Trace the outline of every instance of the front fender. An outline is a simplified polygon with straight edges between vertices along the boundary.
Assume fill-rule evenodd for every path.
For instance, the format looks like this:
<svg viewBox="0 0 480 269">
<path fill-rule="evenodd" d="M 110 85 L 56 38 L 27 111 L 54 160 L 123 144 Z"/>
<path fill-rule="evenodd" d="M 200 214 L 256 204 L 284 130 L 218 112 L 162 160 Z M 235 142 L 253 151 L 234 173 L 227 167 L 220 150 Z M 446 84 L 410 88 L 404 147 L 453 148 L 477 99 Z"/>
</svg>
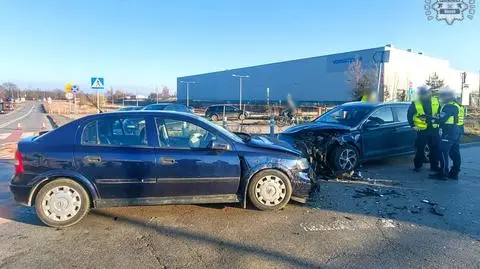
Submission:
<svg viewBox="0 0 480 269">
<path fill-rule="evenodd" d="M 32 188 L 29 195 L 27 205 L 31 206 L 34 198 L 36 194 L 39 190 L 39 187 L 55 179 L 56 178 L 63 177 L 71 179 L 81 184 L 86 190 L 89 194 L 91 199 L 92 204 L 95 205 L 95 201 L 99 200 L 99 195 L 96 186 L 92 183 L 93 182 L 81 174 L 77 172 L 69 170 L 58 169 L 56 170 L 51 170 L 41 174 L 32 179 L 28 185 Z"/>
<path fill-rule="evenodd" d="M 285 174 L 291 181 L 294 179 L 294 176 L 288 167 L 292 164 L 289 165 L 290 162 L 294 163 L 294 160 L 282 160 L 263 162 L 258 163 L 251 167 L 251 162 L 249 162 L 248 158 L 242 159 L 242 168 L 244 168 L 242 178 L 241 184 L 240 188 L 242 196 L 242 204 L 243 208 L 246 208 L 248 187 L 249 183 L 255 174 L 261 171 L 268 169 L 273 169 L 278 170 Z"/>
</svg>

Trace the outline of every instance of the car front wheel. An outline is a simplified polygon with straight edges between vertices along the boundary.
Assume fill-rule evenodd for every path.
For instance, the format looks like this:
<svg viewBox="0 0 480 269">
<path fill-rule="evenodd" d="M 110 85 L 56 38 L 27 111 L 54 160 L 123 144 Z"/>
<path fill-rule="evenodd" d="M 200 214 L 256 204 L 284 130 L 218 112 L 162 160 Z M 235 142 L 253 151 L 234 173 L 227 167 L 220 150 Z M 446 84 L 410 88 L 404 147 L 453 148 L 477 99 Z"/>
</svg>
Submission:
<svg viewBox="0 0 480 269">
<path fill-rule="evenodd" d="M 330 162 L 334 172 L 344 173 L 353 171 L 357 167 L 359 163 L 359 154 L 357 149 L 352 145 L 347 144 L 334 148 L 331 154 Z"/>
<path fill-rule="evenodd" d="M 78 183 L 70 179 L 64 178 L 59 178 L 44 185 L 37 194 L 35 200 L 35 207 L 38 216 L 43 223 L 49 226 L 57 228 L 64 228 L 78 223 L 88 212 L 90 208 L 90 200 L 88 195 L 84 188 Z"/>
<path fill-rule="evenodd" d="M 289 179 L 285 174 L 277 170 L 267 169 L 256 174 L 251 180 L 248 190 L 250 200 L 255 207 L 261 210 L 278 210 L 284 207 L 290 200 L 292 193 L 292 187 Z"/>
</svg>

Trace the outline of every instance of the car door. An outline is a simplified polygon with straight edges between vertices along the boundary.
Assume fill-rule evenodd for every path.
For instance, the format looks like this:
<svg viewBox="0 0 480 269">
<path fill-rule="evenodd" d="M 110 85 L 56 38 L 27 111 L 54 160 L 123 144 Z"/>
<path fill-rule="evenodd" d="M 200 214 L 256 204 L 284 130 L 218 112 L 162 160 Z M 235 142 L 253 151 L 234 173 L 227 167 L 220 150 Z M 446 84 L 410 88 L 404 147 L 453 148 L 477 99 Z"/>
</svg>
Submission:
<svg viewBox="0 0 480 269">
<path fill-rule="evenodd" d="M 392 137 L 395 144 L 395 153 L 402 154 L 412 152 L 415 150 L 414 143 L 416 136 L 416 131 L 409 125 L 408 120 L 408 105 L 396 105 L 392 107 L 397 124 Z"/>
<path fill-rule="evenodd" d="M 160 116 L 155 118 L 156 128 L 158 135 L 158 146 L 154 149 L 158 161 L 156 169 L 158 196 L 188 196 L 211 195 L 236 194 L 239 188 L 240 176 L 240 158 L 227 139 L 222 137 L 217 131 L 191 118 L 184 118 L 175 116 Z M 210 147 L 213 142 L 228 145 L 231 150 L 214 150 Z"/>
<path fill-rule="evenodd" d="M 234 119 L 238 118 L 238 114 L 235 107 L 231 106 L 226 106 L 225 109 L 225 113 L 228 118 L 236 118 Z"/>
<path fill-rule="evenodd" d="M 363 158 L 366 159 L 378 158 L 390 154 L 394 149 L 395 144 L 391 136 L 395 129 L 395 124 L 393 113 L 391 107 L 387 106 L 383 106 L 376 109 L 367 119 L 362 126 L 362 146 Z"/>
<path fill-rule="evenodd" d="M 92 180 L 96 185 L 102 199 L 149 197 L 155 194 L 150 186 L 156 183 L 156 177 L 155 172 L 156 164 L 154 147 L 149 145 L 154 129 L 153 119 L 142 115 L 126 115 L 98 117 L 83 124 L 78 131 L 74 155 L 76 171 Z"/>
</svg>

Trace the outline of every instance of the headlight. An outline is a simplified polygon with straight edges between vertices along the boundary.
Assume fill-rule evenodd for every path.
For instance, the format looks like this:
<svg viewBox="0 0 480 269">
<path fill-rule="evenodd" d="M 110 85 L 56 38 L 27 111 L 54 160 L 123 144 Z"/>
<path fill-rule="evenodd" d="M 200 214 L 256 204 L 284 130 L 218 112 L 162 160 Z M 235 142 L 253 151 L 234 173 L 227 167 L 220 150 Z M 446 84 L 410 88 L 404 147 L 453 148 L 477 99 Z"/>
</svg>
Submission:
<svg viewBox="0 0 480 269">
<path fill-rule="evenodd" d="M 297 163 L 297 168 L 300 170 L 305 170 L 309 169 L 310 165 L 308 160 L 306 158 L 302 158 L 302 159 L 297 160 L 296 165 Z"/>
</svg>

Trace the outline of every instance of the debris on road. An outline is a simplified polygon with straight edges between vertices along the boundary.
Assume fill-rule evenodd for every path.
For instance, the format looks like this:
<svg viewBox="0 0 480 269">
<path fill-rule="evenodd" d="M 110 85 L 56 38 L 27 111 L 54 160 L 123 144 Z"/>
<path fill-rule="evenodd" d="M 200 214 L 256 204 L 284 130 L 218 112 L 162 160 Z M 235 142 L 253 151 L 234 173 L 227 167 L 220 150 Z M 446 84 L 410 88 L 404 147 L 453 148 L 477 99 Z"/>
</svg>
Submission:
<svg viewBox="0 0 480 269">
<path fill-rule="evenodd" d="M 446 210 L 445 208 L 438 205 L 435 205 L 431 207 L 430 212 L 433 214 L 440 216 L 444 216 L 445 210 Z"/>
<path fill-rule="evenodd" d="M 446 210 L 446 208 L 442 207 L 435 202 L 425 199 L 420 202 L 427 204 L 431 206 L 430 210 L 430 214 L 431 213 L 438 216 L 444 216 L 444 214 Z"/>
<path fill-rule="evenodd" d="M 372 187 L 368 187 L 362 190 L 355 190 L 356 193 L 358 193 L 354 195 L 353 198 L 361 198 L 371 196 L 383 197 L 386 195 L 397 195 L 402 196 L 402 194 L 401 194 L 395 190 L 387 190 L 383 192 L 382 192 L 378 189 L 370 188 Z"/>
<path fill-rule="evenodd" d="M 383 197 L 383 196 L 379 191 L 379 190 L 368 187 L 362 190 L 355 190 L 355 191 L 357 194 L 352 197 L 354 198 L 361 198 L 369 196 L 374 196 Z"/>
<path fill-rule="evenodd" d="M 432 206 L 437 205 L 437 203 L 430 201 L 426 199 L 425 199 L 420 202 L 427 204 L 428 204 Z"/>
</svg>

